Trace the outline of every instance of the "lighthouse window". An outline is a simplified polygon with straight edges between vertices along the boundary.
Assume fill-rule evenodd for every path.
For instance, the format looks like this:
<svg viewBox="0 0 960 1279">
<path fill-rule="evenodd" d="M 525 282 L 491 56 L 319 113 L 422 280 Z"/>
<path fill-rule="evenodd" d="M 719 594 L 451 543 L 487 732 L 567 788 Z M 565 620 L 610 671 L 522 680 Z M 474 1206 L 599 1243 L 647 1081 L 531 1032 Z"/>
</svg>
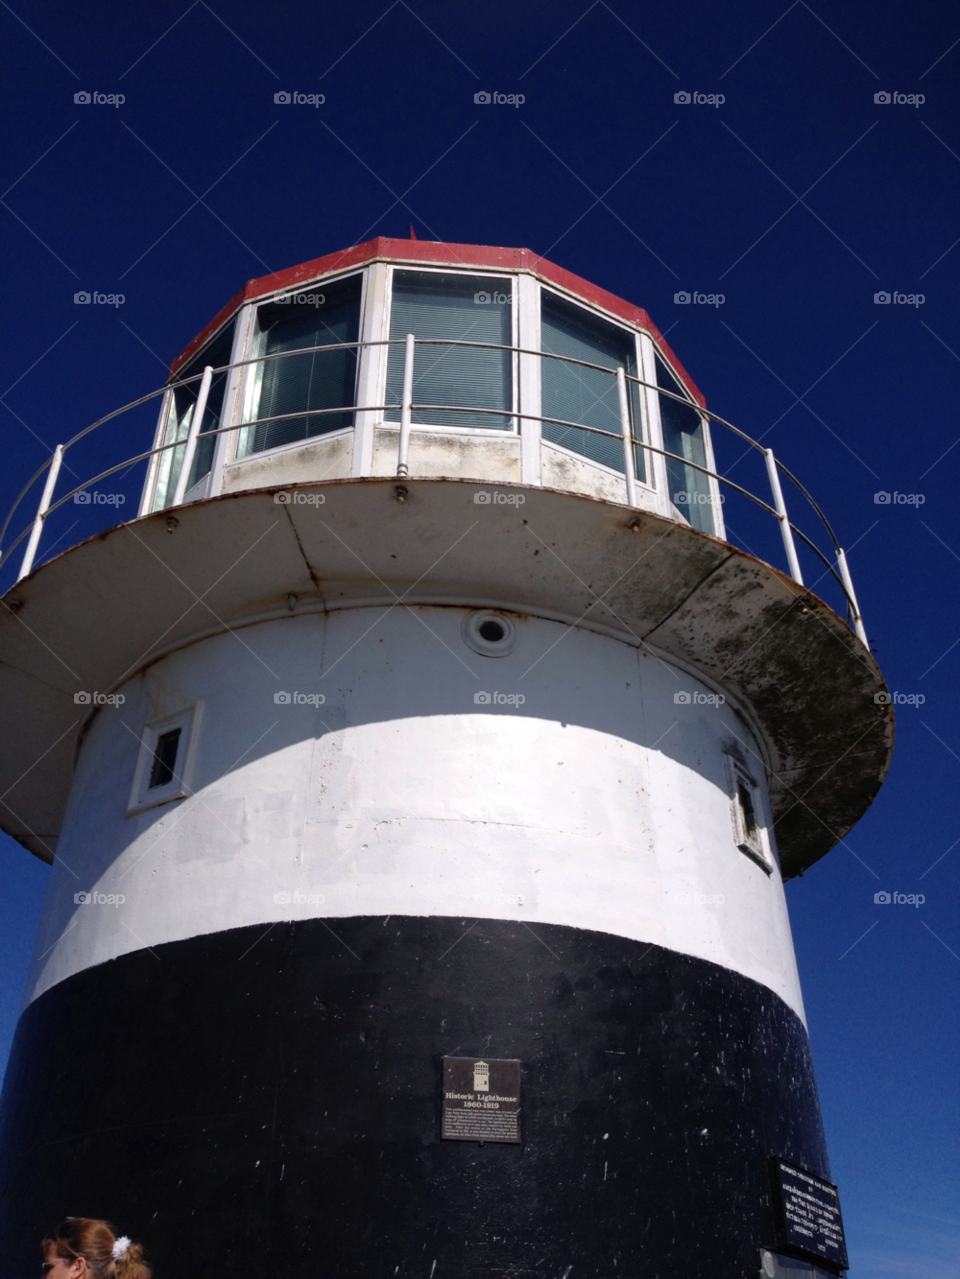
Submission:
<svg viewBox="0 0 960 1279">
<path fill-rule="evenodd" d="M 399 406 L 402 395 L 404 352 L 402 341 L 411 332 L 416 339 L 440 340 L 414 349 L 413 404 L 437 406 L 432 408 L 415 408 L 411 419 L 415 424 L 510 430 L 513 401 L 512 353 L 494 348 L 513 345 L 513 320 L 512 285 L 509 279 L 436 272 L 396 271 L 393 276 L 389 352 L 385 403 Z M 386 410 L 386 421 L 400 421 L 400 407 Z M 491 345 L 484 347 L 444 345 L 443 340 Z M 488 410 L 480 414 L 463 410 L 471 407 Z"/>
<path fill-rule="evenodd" d="M 182 798 L 190 793 L 188 786 L 196 744 L 196 732 L 201 704 L 196 702 L 191 708 L 146 725 L 143 730 L 127 812 L 128 816 L 170 801 Z"/>
<path fill-rule="evenodd" d="M 744 832 L 748 841 L 755 844 L 759 842 L 759 832 L 751 789 L 744 781 L 738 780 L 738 801 L 740 809 L 740 816 Z"/>
<path fill-rule="evenodd" d="M 338 345 L 358 342 L 362 277 L 356 274 L 343 280 L 321 283 L 282 296 L 258 309 L 259 356 L 283 356 L 256 364 L 245 420 L 260 423 L 244 431 L 239 450 L 241 456 L 294 443 L 353 425 L 358 356 L 357 348 Z M 280 417 L 284 420 L 264 422 L 259 419 Z M 284 353 L 306 350 L 302 355 Z M 307 350 L 330 346 L 330 350 Z"/>
<path fill-rule="evenodd" d="M 625 469 L 616 369 L 623 366 L 626 375 L 637 376 L 636 343 L 635 335 L 545 290 L 541 297 L 541 350 L 603 367 L 599 369 L 552 359 L 541 359 L 542 414 L 563 422 L 543 422 L 542 437 L 622 473 Z M 634 438 L 642 438 L 638 384 L 628 383 L 628 406 Z M 645 480 L 644 450 L 634 446 L 634 464 L 637 477 Z M 611 433 L 603 436 L 567 423 L 577 423 Z"/>
<path fill-rule="evenodd" d="M 163 509 L 171 502 L 175 493 L 201 383 L 200 379 L 206 366 L 223 370 L 212 377 L 191 470 L 185 491 L 189 492 L 210 470 L 216 437 L 209 434 L 221 427 L 224 395 L 233 345 L 234 327 L 231 323 L 197 356 L 177 374 L 175 382 L 191 380 L 185 385 L 179 386 L 171 393 L 162 444 L 183 441 L 181 446 L 169 449 L 160 456 L 154 502 L 154 510 Z"/>
<path fill-rule="evenodd" d="M 167 786 L 175 777 L 175 769 L 182 730 L 181 726 L 161 733 L 157 740 L 150 777 L 149 789 Z"/>
<path fill-rule="evenodd" d="M 702 467 L 707 466 L 703 418 L 690 403 L 682 403 L 663 395 L 658 396 L 664 449 L 675 456 L 666 458 L 668 489 L 671 501 L 693 527 L 708 533 L 715 533 L 710 482 L 706 473 L 678 459 L 685 459 Z M 657 386 L 673 394 L 686 396 L 684 390 L 662 360 L 656 356 Z"/>
<path fill-rule="evenodd" d="M 729 753 L 726 757 L 729 790 L 732 797 L 731 810 L 735 842 L 742 852 L 746 853 L 770 873 L 773 865 L 762 818 L 762 806 L 759 786 L 740 759 Z"/>
</svg>

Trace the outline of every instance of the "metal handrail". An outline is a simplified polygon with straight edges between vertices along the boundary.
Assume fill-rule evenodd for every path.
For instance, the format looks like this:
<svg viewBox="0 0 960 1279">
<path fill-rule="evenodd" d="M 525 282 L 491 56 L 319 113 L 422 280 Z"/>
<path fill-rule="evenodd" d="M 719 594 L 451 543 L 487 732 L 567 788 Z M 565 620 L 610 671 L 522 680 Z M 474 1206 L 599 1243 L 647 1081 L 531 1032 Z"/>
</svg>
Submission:
<svg viewBox="0 0 960 1279">
<path fill-rule="evenodd" d="M 439 411 L 503 417 L 575 429 L 622 442 L 629 506 L 636 506 L 633 451 L 638 448 L 681 463 L 744 495 L 779 521 L 792 577 L 803 585 L 792 537 L 794 532 L 824 564 L 845 596 L 848 616 L 862 642 L 868 642 L 843 550 L 828 520 L 805 486 L 765 447 L 725 419 L 684 397 L 621 370 L 554 353 L 506 345 L 451 339 L 416 339 L 410 334 L 406 338 L 329 344 L 252 357 L 176 380 L 98 419 L 56 449 L 21 490 L 0 528 L 0 544 L 17 509 L 34 483 L 51 467 L 36 517 L 0 555 L 0 564 L 5 565 L 13 551 L 26 538 L 30 539 L 20 577 L 31 571 L 33 558 L 46 518 L 74 496 L 111 475 L 176 448 L 186 450 L 175 485 L 175 505 L 181 504 L 188 479 L 186 468 L 199 438 L 211 439 L 245 429 L 307 417 L 366 412 L 400 412 L 400 441 L 397 476 L 407 476 L 409 436 L 414 412 Z M 416 345 L 459 346 L 553 359 L 613 376 L 619 388 L 620 433 L 578 422 L 516 411 L 472 406 L 416 404 L 412 401 L 414 349 Z M 343 406 L 329 409 L 303 410 L 235 423 L 209 431 L 201 431 L 202 415 L 196 408 L 204 403 L 213 376 L 272 361 L 323 352 L 404 345 L 404 383 L 400 403 Z M 774 507 L 718 472 L 634 436 L 626 396 L 627 382 L 683 404 L 711 422 L 724 427 L 764 455 L 775 503 Z M 54 503 L 50 500 L 65 451 L 102 425 L 160 396 L 164 396 L 197 382 L 201 384 L 188 435 L 157 446 L 128 459 L 77 486 Z M 811 539 L 789 520 L 779 482 L 780 472 L 802 493 L 826 529 L 836 554 L 839 573 Z"/>
</svg>

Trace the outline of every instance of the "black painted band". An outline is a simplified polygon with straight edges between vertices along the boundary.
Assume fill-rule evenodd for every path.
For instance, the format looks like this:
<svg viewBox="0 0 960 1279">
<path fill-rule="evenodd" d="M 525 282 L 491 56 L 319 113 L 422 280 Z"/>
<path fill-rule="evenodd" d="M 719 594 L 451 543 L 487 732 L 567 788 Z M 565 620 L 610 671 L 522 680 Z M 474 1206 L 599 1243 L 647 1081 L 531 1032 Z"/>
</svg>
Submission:
<svg viewBox="0 0 960 1279">
<path fill-rule="evenodd" d="M 606 934 L 564 927 L 471 919 L 392 917 L 321 920 L 241 928 L 139 951 L 68 978 L 39 997 L 21 1017 L 0 1110 L 0 1250 L 15 1277 L 33 1272 L 41 1236 L 66 1215 L 101 1215 L 144 1244 L 158 1279 L 235 1271 L 250 1275 L 314 1273 L 328 1279 L 387 1279 L 395 1274 L 438 1279 L 505 1275 L 709 1279 L 755 1273 L 759 1248 L 775 1241 L 765 1162 L 773 1154 L 829 1177 L 807 1035 L 798 1017 L 766 987 L 709 962 Z M 440 1058 L 471 1054 L 522 1060 L 522 1146 L 440 1141 Z"/>
</svg>

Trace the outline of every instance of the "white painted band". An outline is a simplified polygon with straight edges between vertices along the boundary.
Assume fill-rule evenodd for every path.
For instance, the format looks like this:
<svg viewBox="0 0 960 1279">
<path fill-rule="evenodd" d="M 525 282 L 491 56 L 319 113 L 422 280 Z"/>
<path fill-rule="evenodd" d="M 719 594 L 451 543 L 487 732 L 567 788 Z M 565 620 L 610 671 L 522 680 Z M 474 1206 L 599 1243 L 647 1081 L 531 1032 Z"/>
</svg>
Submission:
<svg viewBox="0 0 960 1279">
<path fill-rule="evenodd" d="M 160 660 L 124 686 L 125 703 L 100 708 L 84 739 L 36 949 L 28 1000 L 77 971 L 137 949 L 240 926 L 312 917 L 431 915 L 504 918 L 584 928 L 653 943 L 722 965 L 768 986 L 802 1017 L 803 1011 L 782 882 L 737 848 L 725 751 L 738 751 L 758 782 L 758 815 L 770 827 L 762 760 L 744 720 L 711 690 L 670 664 L 620 641 L 542 619 L 512 615 L 519 636 L 513 652 L 494 660 L 470 649 L 461 637 L 462 608 L 394 608 L 287 617 L 206 639 Z M 204 705 L 185 781 L 191 796 L 127 816 L 143 728 L 201 701 Z M 92 891 L 114 901 L 75 902 L 75 894 Z"/>
</svg>

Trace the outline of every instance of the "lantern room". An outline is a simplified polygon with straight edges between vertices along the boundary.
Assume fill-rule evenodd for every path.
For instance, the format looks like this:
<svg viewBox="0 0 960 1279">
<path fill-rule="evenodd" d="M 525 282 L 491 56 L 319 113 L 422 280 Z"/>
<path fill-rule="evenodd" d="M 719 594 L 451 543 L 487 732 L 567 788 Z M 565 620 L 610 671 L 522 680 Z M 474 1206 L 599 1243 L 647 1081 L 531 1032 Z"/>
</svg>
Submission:
<svg viewBox="0 0 960 1279">
<path fill-rule="evenodd" d="M 379 239 L 249 283 L 174 361 L 155 440 L 158 452 L 147 477 L 140 513 L 252 488 L 362 477 L 463 478 L 555 488 L 622 503 L 683 522 L 720 537 L 725 534 L 704 399 L 645 312 L 524 249 Z"/>
</svg>

